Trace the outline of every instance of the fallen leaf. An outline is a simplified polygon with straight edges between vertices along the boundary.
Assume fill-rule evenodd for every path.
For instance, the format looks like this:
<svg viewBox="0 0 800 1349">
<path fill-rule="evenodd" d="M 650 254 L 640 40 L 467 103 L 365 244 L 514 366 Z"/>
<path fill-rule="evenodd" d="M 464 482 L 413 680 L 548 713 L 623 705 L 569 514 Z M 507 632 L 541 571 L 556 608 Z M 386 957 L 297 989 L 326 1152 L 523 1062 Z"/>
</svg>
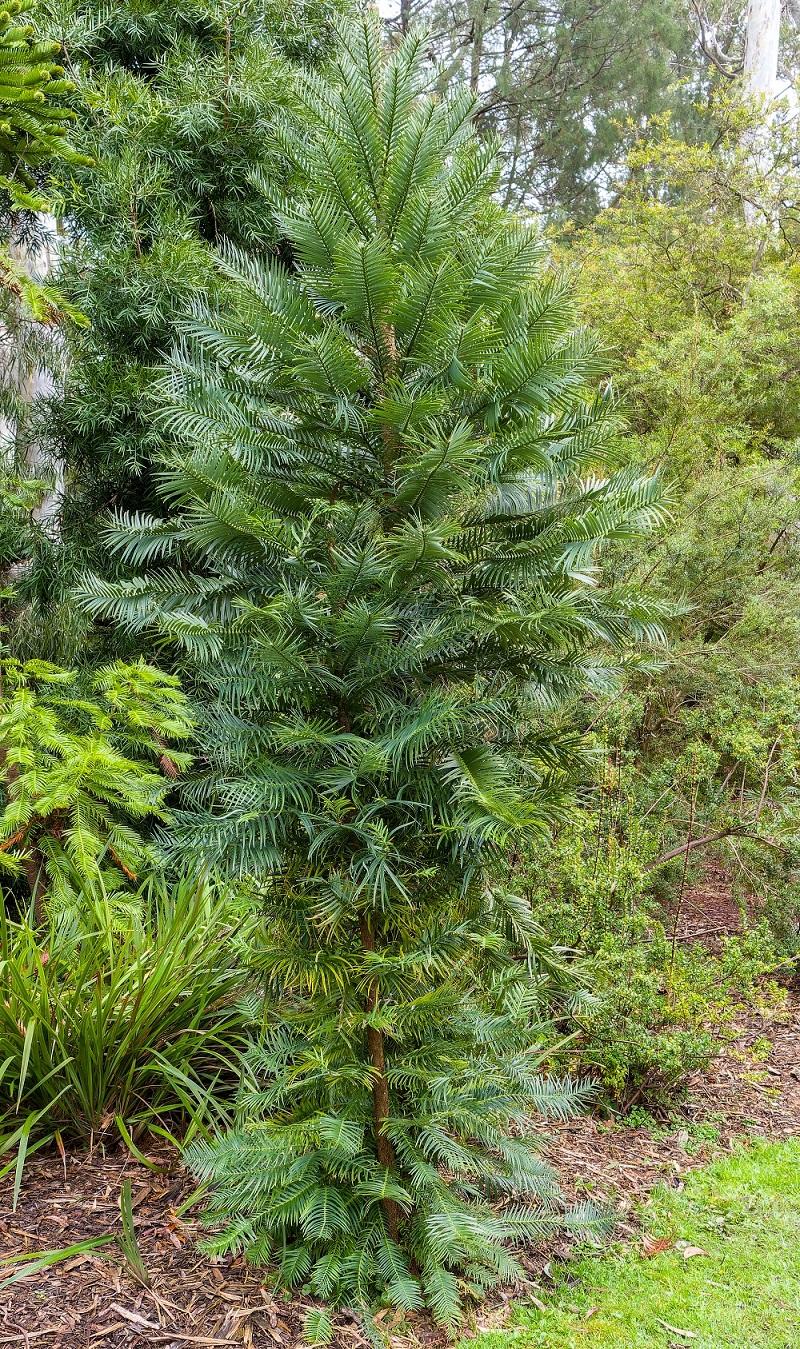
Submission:
<svg viewBox="0 0 800 1349">
<path fill-rule="evenodd" d="M 658 1323 L 671 1333 L 679 1336 L 683 1338 L 695 1339 L 699 1337 L 696 1332 L 676 1327 L 657 1317 Z"/>
<path fill-rule="evenodd" d="M 709 1254 L 705 1249 L 692 1245 L 687 1245 L 682 1252 L 683 1259 L 686 1260 L 696 1256 L 708 1256 Z"/>
<path fill-rule="evenodd" d="M 546 1305 L 534 1295 L 529 1295 L 528 1299 L 539 1311 L 544 1312 L 547 1310 Z"/>
<path fill-rule="evenodd" d="M 599 1306 L 596 1305 L 589 1308 L 585 1313 L 583 1319 L 588 1320 L 592 1316 L 599 1310 Z"/>
<path fill-rule="evenodd" d="M 668 1250 L 674 1246 L 674 1238 L 670 1237 L 658 1238 L 654 1238 L 643 1232 L 641 1236 L 642 1254 L 643 1258 L 651 1258 Z"/>
</svg>

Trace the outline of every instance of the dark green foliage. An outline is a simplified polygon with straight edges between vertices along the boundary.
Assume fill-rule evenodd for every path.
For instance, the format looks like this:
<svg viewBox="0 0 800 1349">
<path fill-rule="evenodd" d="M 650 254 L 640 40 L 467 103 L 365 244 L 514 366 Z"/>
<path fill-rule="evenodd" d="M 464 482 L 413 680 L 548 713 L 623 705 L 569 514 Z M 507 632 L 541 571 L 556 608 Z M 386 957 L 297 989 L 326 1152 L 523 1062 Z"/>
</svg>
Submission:
<svg viewBox="0 0 800 1349">
<path fill-rule="evenodd" d="M 58 285 L 89 321 L 87 325 L 64 327 L 68 358 L 56 395 L 34 410 L 32 432 L 66 473 L 66 487 L 60 513 L 61 547 L 39 541 L 25 579 L 23 599 L 30 607 L 30 622 L 20 638 L 41 655 L 43 635 L 63 634 L 48 653 L 65 665 L 73 660 L 68 650 L 83 639 L 65 596 L 88 557 L 106 567 L 98 535 L 98 517 L 111 506 L 152 506 L 151 462 L 164 449 L 163 431 L 153 424 L 150 394 L 155 366 L 172 343 L 176 316 L 215 284 L 209 246 L 226 237 L 267 250 L 277 241 L 272 214 L 250 181 L 251 175 L 286 178 L 273 126 L 288 94 L 292 61 L 322 59 L 329 41 L 328 7 L 313 0 L 289 7 L 210 0 L 106 5 L 69 0 L 58 11 L 59 32 L 76 78 L 76 136 L 94 162 L 54 177 L 68 239 L 58 264 Z"/>
<path fill-rule="evenodd" d="M 541 710 L 589 683 L 607 684 L 630 642 L 661 637 L 660 617 L 635 592 L 597 588 L 594 552 L 661 519 L 656 481 L 605 469 L 605 442 L 615 423 L 610 399 L 586 393 L 597 357 L 574 323 L 567 284 L 546 266 L 538 233 L 493 206 L 494 154 L 474 138 L 472 95 L 425 98 L 420 39 L 411 37 L 387 62 L 374 21 L 344 30 L 330 78 L 302 78 L 303 132 L 283 139 L 305 191 L 276 204 L 296 272 L 227 246 L 220 265 L 228 283 L 228 306 L 199 305 L 163 383 L 163 424 L 182 447 L 167 459 L 160 480 L 169 518 L 119 517 L 108 536 L 121 562 L 148 570 L 127 583 L 87 578 L 82 599 L 90 612 L 179 645 L 207 699 L 203 772 L 188 785 L 172 844 L 183 854 L 254 877 L 265 898 L 266 928 L 254 955 L 276 1002 L 254 1063 L 265 1089 L 243 1100 L 240 1130 L 191 1155 L 194 1166 L 217 1183 L 211 1213 L 223 1226 L 214 1244 L 277 1259 L 284 1284 L 305 1280 L 335 1303 L 367 1303 L 377 1294 L 453 1322 L 463 1294 L 515 1274 L 503 1242 L 553 1227 L 553 1181 L 523 1134 L 527 1111 L 564 1115 L 580 1106 L 581 1092 L 536 1075 L 554 1035 L 542 1023 L 542 1000 L 551 981 L 564 983 L 521 900 L 485 881 L 484 862 L 511 838 L 539 835 L 560 807 L 576 741 L 541 732 Z"/>
<path fill-rule="evenodd" d="M 511 948 L 496 934 L 497 918 L 485 905 L 462 906 L 422 899 L 419 930 L 381 950 L 367 970 L 354 942 L 338 945 L 339 978 L 286 977 L 287 966 L 299 964 L 300 923 L 275 922 L 275 910 L 267 910 L 273 933 L 263 952 L 277 985 L 297 1000 L 286 1019 L 274 1015 L 249 1067 L 268 1085 L 241 1098 L 242 1126 L 214 1144 L 197 1144 L 187 1156 L 192 1168 L 215 1186 L 205 1218 L 221 1231 L 208 1245 L 216 1251 L 245 1248 L 252 1260 L 274 1263 L 282 1286 L 310 1283 L 314 1293 L 337 1305 L 369 1305 L 376 1297 L 410 1310 L 426 1304 L 443 1323 L 457 1321 L 463 1296 L 518 1277 L 519 1264 L 505 1246 L 543 1238 L 567 1227 L 581 1236 L 604 1227 L 601 1216 L 584 1205 L 564 1214 L 555 1173 L 537 1155 L 536 1140 L 527 1135 L 531 1113 L 564 1119 L 586 1103 L 590 1094 L 540 1072 L 553 1046 L 553 1030 L 542 1022 L 535 983 L 509 973 L 493 1001 L 475 996 L 476 967 L 468 948 L 490 943 L 489 963 L 512 970 Z M 387 1082 L 392 1113 L 383 1130 L 393 1152 L 389 1167 L 376 1154 L 369 1065 L 364 1061 L 364 1006 L 358 992 L 366 974 L 381 971 L 381 1004 L 371 1016 L 387 1035 Z M 308 950 L 305 964 L 325 953 Z M 461 971 L 447 974 L 452 958 Z"/>
</svg>

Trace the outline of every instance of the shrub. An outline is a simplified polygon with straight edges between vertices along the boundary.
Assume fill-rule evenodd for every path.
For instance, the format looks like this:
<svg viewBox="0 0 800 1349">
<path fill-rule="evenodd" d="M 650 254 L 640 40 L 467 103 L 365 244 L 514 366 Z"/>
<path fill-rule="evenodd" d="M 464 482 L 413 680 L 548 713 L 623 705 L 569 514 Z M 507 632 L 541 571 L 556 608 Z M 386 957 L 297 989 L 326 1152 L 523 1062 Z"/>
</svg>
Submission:
<svg viewBox="0 0 800 1349">
<path fill-rule="evenodd" d="M 569 1052 L 572 1066 L 597 1078 L 609 1102 L 627 1111 L 633 1104 L 660 1108 L 680 1094 L 689 1075 L 706 1068 L 736 1008 L 762 996 L 763 975 L 778 962 L 774 938 L 765 923 L 723 941 L 720 955 L 712 955 L 700 945 L 673 947 L 664 925 L 669 920 L 651 892 L 657 873 L 646 873 L 645 860 L 658 843 L 626 799 L 603 804 L 603 815 L 586 809 L 576 810 L 546 845 L 519 851 L 506 865 L 505 882 L 511 874 L 544 931 L 579 958 L 592 993 L 563 1023 L 578 1032 Z M 775 998 L 768 986 L 765 996 Z"/>
<path fill-rule="evenodd" d="M 162 673 L 140 659 L 132 664 L 117 661 L 86 678 L 43 661 L 0 661 L 0 777 L 8 799 L 0 818 L 0 870 L 13 875 L 23 871 L 39 918 L 46 903 L 52 909 L 70 905 L 84 884 L 106 891 L 130 887 L 143 865 L 152 867 L 156 857 L 142 831 L 143 821 L 165 817 L 164 800 L 180 769 L 190 763 L 190 755 L 167 747 L 167 738 L 186 739 L 193 723 L 176 678 Z"/>
<path fill-rule="evenodd" d="M 6 1128 L 14 1130 L 26 1119 L 39 1135 L 57 1131 L 83 1141 L 113 1134 L 118 1119 L 132 1137 L 146 1129 L 171 1129 L 170 1120 L 191 1117 L 196 1124 L 225 1115 L 225 1100 L 239 1084 L 239 1053 L 246 1041 L 241 969 L 237 963 L 237 942 L 226 901 L 202 884 L 182 881 L 170 888 L 152 883 L 140 893 L 140 909 L 121 933 L 118 914 L 99 890 L 84 890 L 83 923 L 62 924 L 50 917 L 44 930 L 0 916 L 0 1102 Z"/>
</svg>

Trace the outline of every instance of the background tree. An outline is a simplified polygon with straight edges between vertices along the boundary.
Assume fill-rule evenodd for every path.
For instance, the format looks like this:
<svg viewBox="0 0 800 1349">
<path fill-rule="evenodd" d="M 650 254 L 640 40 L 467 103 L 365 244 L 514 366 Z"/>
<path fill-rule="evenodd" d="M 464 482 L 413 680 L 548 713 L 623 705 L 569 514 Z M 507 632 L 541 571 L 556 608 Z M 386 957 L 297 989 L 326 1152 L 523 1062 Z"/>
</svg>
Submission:
<svg viewBox="0 0 800 1349">
<path fill-rule="evenodd" d="M 797 938 L 796 720 L 798 703 L 796 636 L 800 577 L 796 520 L 800 382 L 797 349 L 800 297 L 796 281 L 799 188 L 794 130 L 774 126 L 770 132 L 770 196 L 743 140 L 740 110 L 730 102 L 731 121 L 716 146 L 686 146 L 662 130 L 632 152 L 630 182 L 616 205 L 601 215 L 592 230 L 570 236 L 566 254 L 574 263 L 582 314 L 605 343 L 618 389 L 629 411 L 629 432 L 617 444 L 625 461 L 642 472 L 659 466 L 670 486 L 675 520 L 670 530 L 608 556 L 609 574 L 631 586 L 646 584 L 662 596 L 684 593 L 688 609 L 674 630 L 675 648 L 656 676 L 633 680 L 614 708 L 585 711 L 607 748 L 626 800 L 618 842 L 654 865 L 646 884 L 668 902 L 680 889 L 681 856 L 692 820 L 690 882 L 712 860 L 723 866 L 753 914 L 769 917 L 782 954 L 795 950 Z M 599 783 L 584 798 L 596 815 Z M 757 223 L 745 220 L 744 204 L 758 206 Z M 606 299 L 612 285 L 618 302 L 610 308 Z"/>
<path fill-rule="evenodd" d="M 311 0 L 292 7 L 249 2 L 232 6 L 220 0 L 108 5 L 65 2 L 53 8 L 51 26 L 75 84 L 75 135 L 92 162 L 53 176 L 64 237 L 57 269 L 58 287 L 89 322 L 62 326 L 66 372 L 50 397 L 38 402 L 26 433 L 43 447 L 67 483 L 59 512 L 60 541 L 39 538 L 19 588 L 24 622 L 15 639 L 29 650 L 71 664 L 75 644 L 85 640 L 67 591 L 89 555 L 98 561 L 98 516 L 111 505 L 152 506 L 151 462 L 164 443 L 153 423 L 149 398 L 154 368 L 172 341 L 175 315 L 189 305 L 190 297 L 213 285 L 212 247 L 225 237 L 265 250 L 277 243 L 272 217 L 250 180 L 252 174 L 281 177 L 284 168 L 273 132 L 276 113 L 285 97 L 292 63 L 320 60 L 326 50 L 329 6 Z"/>
<path fill-rule="evenodd" d="M 703 65 L 696 48 L 694 28 L 680 0 L 648 0 L 642 4 L 624 0 L 523 0 L 523 4 L 495 0 L 416 0 L 390 6 L 390 24 L 403 30 L 412 17 L 430 28 L 432 48 L 450 78 L 456 75 L 483 97 L 477 124 L 486 132 L 497 132 L 504 146 L 503 187 L 507 203 L 519 203 L 558 217 L 591 218 L 616 187 L 630 125 L 642 129 L 650 117 L 671 107 L 675 121 L 690 134 L 702 120 L 694 105 L 702 93 Z"/>
<path fill-rule="evenodd" d="M 76 85 L 64 78 L 64 68 L 53 59 L 60 55 L 60 43 L 45 39 L 30 20 L 43 17 L 32 0 L 14 0 L 0 12 L 0 220 L 5 237 L 0 253 L 0 322 L 2 357 L 0 376 L 0 406 L 6 439 L 13 436 L 18 427 L 30 372 L 51 355 L 46 330 L 67 317 L 78 317 L 54 289 L 32 274 L 27 252 L 35 244 L 40 214 L 47 204 L 42 194 L 46 172 L 57 163 L 73 171 L 89 162 L 72 144 L 67 133 L 76 113 L 66 104 Z"/>
<path fill-rule="evenodd" d="M 223 254 L 231 307 L 199 304 L 164 382 L 165 428 L 182 443 L 160 474 L 169 518 L 120 517 L 108 536 L 120 560 L 150 568 L 127 583 L 88 578 L 82 596 L 89 613 L 182 645 L 209 702 L 203 750 L 210 769 L 192 780 L 174 840 L 183 856 L 248 875 L 263 893 L 267 921 L 253 957 L 275 997 L 256 1065 L 267 1079 L 263 1094 L 243 1100 L 242 1129 L 192 1154 L 193 1164 L 217 1183 L 210 1216 L 223 1227 L 216 1244 L 278 1261 L 284 1284 L 306 1281 L 333 1303 L 368 1304 L 377 1291 L 406 1308 L 426 1302 L 443 1322 L 456 1319 L 462 1294 L 515 1274 L 506 1240 L 543 1233 L 559 1220 L 551 1180 L 521 1126 L 530 1109 L 567 1114 L 581 1095 L 536 1073 L 552 1039 L 538 1024 L 540 943 L 526 904 L 486 880 L 485 864 L 508 840 L 536 834 L 559 807 L 575 741 L 541 732 L 541 710 L 573 690 L 610 679 L 627 641 L 660 638 L 660 622 L 635 592 L 596 587 L 594 552 L 661 519 L 655 480 L 605 470 L 605 440 L 615 424 L 611 400 L 586 393 L 597 357 L 574 325 L 568 285 L 545 265 L 538 233 L 494 205 L 495 152 L 475 139 L 471 92 L 426 98 L 420 38 L 412 36 L 386 61 L 376 21 L 344 29 L 329 76 L 297 81 L 305 113 L 298 133 L 282 138 L 304 188 L 278 206 L 294 270 L 227 246 Z"/>
</svg>

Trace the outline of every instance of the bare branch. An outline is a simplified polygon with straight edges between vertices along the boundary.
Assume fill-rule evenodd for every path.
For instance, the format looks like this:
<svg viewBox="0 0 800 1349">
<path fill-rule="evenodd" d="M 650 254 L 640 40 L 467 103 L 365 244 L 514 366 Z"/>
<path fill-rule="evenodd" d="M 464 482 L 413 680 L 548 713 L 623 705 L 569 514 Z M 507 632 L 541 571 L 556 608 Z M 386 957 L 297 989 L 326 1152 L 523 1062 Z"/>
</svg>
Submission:
<svg viewBox="0 0 800 1349">
<path fill-rule="evenodd" d="M 747 826 L 742 824 L 728 827 L 708 835 L 689 841 L 688 850 L 685 842 L 676 847 L 669 850 L 656 859 L 645 866 L 645 872 L 655 869 L 676 857 L 684 854 L 689 850 L 708 845 L 726 838 L 740 837 L 774 849 L 778 851 L 783 851 L 783 845 L 771 839 L 750 832 Z"/>
<path fill-rule="evenodd" d="M 719 44 L 716 25 L 711 23 L 704 11 L 696 0 L 690 0 L 691 7 L 697 19 L 699 30 L 698 40 L 700 48 L 704 55 L 725 78 L 733 79 L 739 76 L 743 71 L 743 60 L 732 57 L 723 51 Z"/>
</svg>

